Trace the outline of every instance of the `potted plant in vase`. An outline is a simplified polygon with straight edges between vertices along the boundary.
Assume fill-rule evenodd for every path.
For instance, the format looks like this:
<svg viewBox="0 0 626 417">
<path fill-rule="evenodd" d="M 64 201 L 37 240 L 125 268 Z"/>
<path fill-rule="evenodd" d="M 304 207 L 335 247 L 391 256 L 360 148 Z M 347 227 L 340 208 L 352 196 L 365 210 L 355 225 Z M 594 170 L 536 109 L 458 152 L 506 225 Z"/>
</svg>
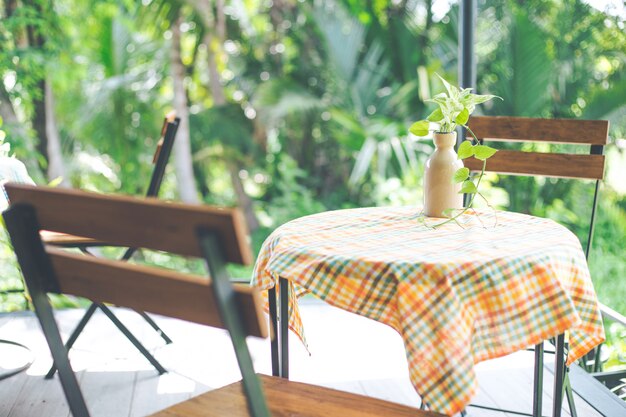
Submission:
<svg viewBox="0 0 626 417">
<path fill-rule="evenodd" d="M 472 206 L 475 197 L 478 192 L 478 186 L 484 174 L 487 159 L 496 153 L 496 149 L 481 144 L 466 123 L 477 105 L 498 97 L 494 95 L 480 95 L 471 93 L 472 88 L 462 89 L 452 85 L 437 74 L 447 90 L 425 101 L 434 102 L 439 106 L 425 119 L 415 122 L 408 130 L 417 137 L 427 136 L 432 131 L 435 146 L 435 150 L 426 162 L 424 176 L 424 215 L 430 217 L 449 218 L 445 223 L 454 220 Z M 469 169 L 463 166 L 462 160 L 472 156 L 483 161 L 483 169 L 476 182 L 471 179 Z M 463 141 L 458 150 L 458 156 L 454 149 L 456 142 L 456 126 L 463 126 L 473 135 L 474 141 Z M 463 209 L 463 193 L 471 194 L 471 198 L 467 207 Z"/>
</svg>

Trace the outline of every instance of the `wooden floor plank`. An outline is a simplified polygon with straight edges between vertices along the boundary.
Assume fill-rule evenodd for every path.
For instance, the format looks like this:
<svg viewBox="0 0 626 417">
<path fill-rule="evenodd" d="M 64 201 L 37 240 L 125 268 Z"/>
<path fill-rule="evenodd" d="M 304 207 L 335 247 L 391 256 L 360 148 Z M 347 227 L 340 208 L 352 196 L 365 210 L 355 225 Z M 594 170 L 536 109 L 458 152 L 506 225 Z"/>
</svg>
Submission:
<svg viewBox="0 0 626 417">
<path fill-rule="evenodd" d="M 161 338 L 135 313 L 127 310 L 114 309 L 119 317 L 170 372 L 160 377 L 152 367 L 102 314 L 97 313 L 88 325 L 72 353 L 72 363 L 79 376 L 89 406 L 95 416 L 142 416 L 164 408 L 191 397 L 236 381 L 240 378 L 230 340 L 223 331 L 160 317 L 154 318 L 175 342 L 166 346 Z M 292 334 L 290 345 L 292 379 L 363 394 L 412 406 L 419 406 L 419 398 L 409 381 L 402 339 L 393 329 L 320 303 L 305 303 L 302 307 L 302 315 L 309 347 L 308 351 Z M 67 416 L 68 412 L 58 379 L 46 382 L 42 376 L 50 364 L 49 353 L 34 317 L 21 315 L 0 325 L 0 331 L 18 337 L 32 348 L 38 358 L 29 372 L 0 383 L 0 417 Z M 532 353 L 486 362 L 477 366 L 480 388 L 473 402 L 492 406 L 530 410 L 532 401 Z M 249 339 L 249 346 L 258 372 L 271 374 L 268 341 Z M 57 314 L 65 338 L 83 313 L 78 310 L 66 310 Z M 544 415 L 551 413 L 552 374 L 545 372 L 544 393 Z M 503 416 L 503 414 L 469 407 L 469 417 Z M 598 413 L 581 403 L 578 408 L 579 417 L 601 417 Z"/>
<path fill-rule="evenodd" d="M 15 398 L 17 398 L 28 378 L 24 372 L 11 377 L 0 382 L 0 416 L 8 416 L 15 404 Z"/>
<path fill-rule="evenodd" d="M 136 373 L 131 407 L 129 413 L 130 417 L 139 417 L 149 415 L 166 408 L 172 405 L 189 399 L 195 391 L 199 384 L 190 379 L 172 372 L 162 375 L 156 377 L 152 371 L 141 371 Z M 207 391 L 204 388 L 202 392 Z"/>
<path fill-rule="evenodd" d="M 95 371 L 90 370 L 85 371 L 81 383 L 81 388 L 92 417 L 127 416 L 131 407 L 132 396 L 135 379 L 135 372 L 129 371 L 122 371 L 116 366 L 109 370 Z"/>
<path fill-rule="evenodd" d="M 362 388 L 358 393 L 384 400 L 394 402 L 413 407 L 419 408 L 421 404 L 421 399 L 413 387 L 408 378 L 406 379 L 382 379 L 359 381 Z"/>
<path fill-rule="evenodd" d="M 26 380 L 19 394 L 15 397 L 15 401 L 11 410 L 7 415 L 9 417 L 68 417 L 70 413 L 60 384 L 58 380 L 44 380 L 43 376 L 39 375 L 26 375 Z"/>
</svg>

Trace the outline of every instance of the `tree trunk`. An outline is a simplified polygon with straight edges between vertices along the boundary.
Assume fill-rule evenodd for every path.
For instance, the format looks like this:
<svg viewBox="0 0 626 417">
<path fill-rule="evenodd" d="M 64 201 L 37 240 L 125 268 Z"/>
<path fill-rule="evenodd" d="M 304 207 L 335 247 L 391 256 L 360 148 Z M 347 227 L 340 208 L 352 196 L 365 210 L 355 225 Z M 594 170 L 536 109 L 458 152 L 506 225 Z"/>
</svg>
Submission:
<svg viewBox="0 0 626 417">
<path fill-rule="evenodd" d="M 182 201 L 191 203 L 195 203 L 199 202 L 192 165 L 192 156 L 190 139 L 189 114 L 187 103 L 187 99 L 184 86 L 185 69 L 181 59 L 181 34 L 180 27 L 181 19 L 179 16 L 171 27 L 172 33 L 171 60 L 171 75 L 173 84 L 174 100 L 174 107 L 177 114 L 180 119 L 180 123 L 177 134 L 177 138 L 174 145 L 174 161 L 176 170 L 179 193 Z"/>
<path fill-rule="evenodd" d="M 236 161 L 227 162 L 229 172 L 231 179 L 238 201 L 238 207 L 243 210 L 249 232 L 255 231 L 260 226 L 253 209 L 253 201 L 246 193 L 240 177 L 239 178 L 240 164 Z"/>
<path fill-rule="evenodd" d="M 46 125 L 45 106 L 45 102 L 44 98 L 45 94 L 45 80 L 40 80 L 37 84 L 37 89 L 41 92 L 40 97 L 33 99 L 33 108 L 32 127 L 36 134 L 38 140 L 36 146 L 37 151 L 41 154 L 46 163 L 48 159 Z M 47 172 L 47 163 L 40 164 L 43 172 Z"/>
<path fill-rule="evenodd" d="M 45 162 L 39 164 L 44 172 L 47 172 L 47 167 L 49 159 L 48 154 L 48 141 L 46 123 L 47 123 L 45 98 L 46 94 L 46 81 L 43 77 L 36 84 L 35 88 L 39 93 L 32 101 L 33 110 L 32 127 L 36 133 L 38 140 L 36 147 L 37 151 L 42 155 Z M 46 43 L 46 39 L 42 31 L 37 29 L 34 25 L 26 25 L 26 35 L 25 39 L 29 47 L 38 50 L 43 50 Z M 40 18 L 44 18 L 44 13 L 41 4 L 31 1 L 25 2 L 28 6 L 32 7 Z"/>
<path fill-rule="evenodd" d="M 206 31 L 203 41 L 207 47 L 207 59 L 209 75 L 209 88 L 211 92 L 214 106 L 220 106 L 226 104 L 226 98 L 223 86 L 220 81 L 220 75 L 217 68 L 216 55 L 226 39 L 226 17 L 224 11 L 224 4 L 223 0 L 217 0 L 216 11 L 218 15 L 216 19 L 214 17 L 210 0 L 187 0 L 187 3 L 191 4 L 201 18 Z M 253 209 L 253 201 L 246 193 L 239 174 L 242 165 L 240 161 L 232 159 L 226 161 L 228 168 L 233 188 L 237 197 L 238 206 L 243 210 L 248 226 L 250 233 L 258 228 L 259 224 Z M 215 48 L 213 40 L 213 32 L 214 27 L 219 41 L 219 47 Z"/>
<path fill-rule="evenodd" d="M 216 5 L 217 19 L 216 30 L 218 38 L 222 44 L 226 39 L 226 21 L 224 9 L 224 0 L 216 0 Z"/>
<path fill-rule="evenodd" d="M 207 30 L 203 40 L 207 47 L 207 54 L 209 77 L 209 86 L 213 99 L 214 106 L 221 106 L 225 104 L 226 100 L 224 90 L 220 80 L 220 75 L 218 71 L 215 56 L 215 51 L 212 45 L 213 38 Z"/>
<path fill-rule="evenodd" d="M 50 181 L 60 177 L 62 178 L 61 185 L 68 187 L 70 182 L 67 177 L 62 155 L 62 151 L 61 142 L 57 126 L 54 108 L 54 97 L 50 80 L 46 78 L 45 83 L 45 120 L 47 143 L 47 151 L 48 159 L 47 176 Z"/>
<path fill-rule="evenodd" d="M 215 20 L 217 21 L 217 35 L 220 47 L 214 48 L 210 27 L 205 28 L 206 30 L 204 41 L 207 46 L 207 55 L 210 83 L 209 85 L 213 99 L 214 106 L 221 106 L 227 103 L 224 90 L 217 67 L 215 54 L 218 53 L 226 38 L 226 27 L 223 0 L 217 0 L 217 16 Z M 237 204 L 243 210 L 249 231 L 253 232 L 260 226 L 254 210 L 253 201 L 247 194 L 238 172 L 243 168 L 242 163 L 236 159 L 225 162 L 227 163 L 233 188 L 237 197 Z M 210 0 L 206 0 L 204 7 L 208 8 Z"/>
<path fill-rule="evenodd" d="M 24 133 L 13 106 L 10 100 L 9 95 L 4 86 L 4 82 L 0 82 L 0 115 L 3 119 L 6 126 L 9 126 L 12 131 L 15 131 L 16 129 L 20 129 L 20 133 Z"/>
</svg>

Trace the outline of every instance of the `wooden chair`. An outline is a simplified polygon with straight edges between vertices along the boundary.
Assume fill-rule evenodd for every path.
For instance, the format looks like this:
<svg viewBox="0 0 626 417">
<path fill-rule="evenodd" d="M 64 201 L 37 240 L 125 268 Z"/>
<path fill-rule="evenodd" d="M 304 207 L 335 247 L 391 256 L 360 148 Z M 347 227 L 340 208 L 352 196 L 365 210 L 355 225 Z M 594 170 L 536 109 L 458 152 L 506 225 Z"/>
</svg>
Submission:
<svg viewBox="0 0 626 417">
<path fill-rule="evenodd" d="M 600 181 L 604 178 L 605 163 L 604 148 L 608 141 L 609 122 L 598 120 L 546 119 L 498 116 L 500 117 L 472 117 L 468 124 L 480 142 L 494 142 L 498 143 L 517 142 L 543 144 L 564 144 L 585 147 L 586 154 L 577 153 L 527 152 L 515 150 L 501 149 L 487 161 L 486 172 L 491 172 L 508 175 L 539 176 L 593 181 L 595 188 L 591 203 L 592 207 L 588 226 L 588 236 L 585 252 L 587 259 L 591 248 Z M 541 383 L 543 367 L 543 344 L 535 346 L 535 370 L 534 415 L 541 415 Z M 557 340 L 557 361 L 561 361 L 562 373 L 555 376 L 555 380 L 561 378 L 565 380 L 565 392 L 571 409 L 574 408 L 573 394 L 568 377 L 568 370 L 558 352 L 561 335 Z M 481 172 L 484 163 L 472 157 L 464 160 L 464 165 L 474 172 Z M 560 413 L 562 398 L 557 396 L 554 400 L 555 413 L 557 406 Z M 468 131 L 465 139 L 473 139 Z M 488 145 L 498 148 L 495 144 Z"/>
<path fill-rule="evenodd" d="M 75 191 L 7 184 L 11 205 L 3 215 L 34 304 L 35 310 L 54 358 L 71 412 L 76 417 L 89 416 L 88 410 L 69 362 L 46 293 L 64 293 L 88 298 L 99 303 L 107 302 L 203 324 L 227 329 L 230 334 L 243 379 L 239 382 L 197 397 L 162 411 L 154 416 L 264 417 L 271 416 L 340 416 L 433 417 L 437 414 L 383 401 L 305 384 L 292 382 L 282 378 L 255 375 L 245 336 L 267 337 L 269 332 L 257 289 L 243 286 L 235 286 L 229 281 L 225 267 L 226 262 L 249 264 L 253 258 L 245 241 L 247 235 L 242 216 L 238 210 L 185 205 L 117 196 L 106 196 Z M 75 254 L 42 244 L 40 230 L 48 230 L 110 242 L 116 245 L 165 251 L 180 255 L 204 258 L 210 279 L 157 268 Z"/>
<path fill-rule="evenodd" d="M 173 146 L 180 120 L 173 112 L 165 116 L 160 136 L 153 158 L 154 167 L 146 193 L 146 197 L 157 197 L 160 189 L 165 171 Z M 100 309 L 125 336 L 155 368 L 161 374 L 167 371 L 131 332 L 113 313 L 104 303 L 92 303 L 69 336 L 65 347 L 70 350 L 95 312 Z M 88 255 L 93 255 L 89 248 L 112 246 L 110 242 L 64 233 L 60 233 L 47 230 L 42 230 L 41 234 L 42 240 L 45 244 L 66 248 L 76 248 Z M 136 311 L 162 338 L 168 344 L 173 342 L 163 330 L 143 311 Z M 130 260 L 137 248 L 128 248 L 122 256 L 121 260 Z M 53 377 L 56 371 L 54 363 L 45 377 L 49 379 Z"/>
</svg>

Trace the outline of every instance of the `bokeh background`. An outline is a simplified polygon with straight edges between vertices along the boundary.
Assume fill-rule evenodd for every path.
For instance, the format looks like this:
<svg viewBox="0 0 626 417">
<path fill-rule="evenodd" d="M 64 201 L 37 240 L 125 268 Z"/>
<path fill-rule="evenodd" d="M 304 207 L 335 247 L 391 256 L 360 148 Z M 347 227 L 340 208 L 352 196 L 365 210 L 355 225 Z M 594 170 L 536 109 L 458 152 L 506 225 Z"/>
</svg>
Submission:
<svg viewBox="0 0 626 417">
<path fill-rule="evenodd" d="M 408 137 L 408 125 L 433 111 L 425 100 L 443 89 L 435 74 L 457 83 L 459 3 L 447 0 L 182 0 L 0 0 L 0 112 L 4 141 L 10 145 L 10 153 L 25 163 L 35 181 L 98 191 L 144 194 L 152 168 L 151 162 L 164 114 L 174 108 L 182 120 L 174 155 L 165 177 L 162 198 L 242 207 L 245 212 L 255 252 L 273 229 L 290 219 L 325 210 L 376 205 L 421 205 L 423 164 L 432 150 L 432 141 Z M 477 93 L 498 95 L 505 99 L 487 103 L 476 111 L 483 114 L 560 118 L 606 119 L 611 121 L 607 179 L 602 185 L 590 269 L 601 301 L 626 314 L 626 10 L 623 2 L 611 0 L 479 0 L 476 27 Z M 489 176 L 485 190 L 490 202 L 497 207 L 553 218 L 571 228 L 585 244 L 593 184 L 577 181 Z M 19 273 L 5 235 L 0 246 L 0 291 L 23 288 Z M 607 323 L 613 348 L 610 361 L 626 363 L 626 330 Z M 23 296 L 19 293 L 0 294 L 0 312 L 26 308 Z M 186 261 L 149 253 L 144 261 L 191 269 L 198 267 Z M 233 274 L 245 278 L 251 271 L 233 268 Z M 59 298 L 58 305 L 76 305 L 79 301 Z"/>
</svg>

